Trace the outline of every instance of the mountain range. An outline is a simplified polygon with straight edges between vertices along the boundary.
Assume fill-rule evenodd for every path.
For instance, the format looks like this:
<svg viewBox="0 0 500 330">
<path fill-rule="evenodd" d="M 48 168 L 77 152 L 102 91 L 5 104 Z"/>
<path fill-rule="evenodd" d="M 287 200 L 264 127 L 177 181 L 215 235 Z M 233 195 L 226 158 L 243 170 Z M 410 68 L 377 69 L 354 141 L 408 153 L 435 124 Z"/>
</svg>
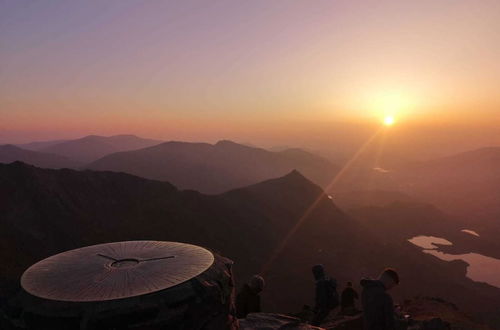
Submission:
<svg viewBox="0 0 500 330">
<path fill-rule="evenodd" d="M 140 138 L 134 135 L 118 135 L 107 137 L 94 135 L 90 135 L 79 139 L 63 141 L 43 147 L 37 151 L 57 154 L 63 156 L 76 160 L 83 163 L 87 163 L 95 160 L 108 154 L 115 152 L 137 149 L 148 147 L 163 142 L 158 140 Z"/>
<path fill-rule="evenodd" d="M 4 236 L 0 243 L 0 255 L 4 266 L 0 275 L 1 297 L 11 296 L 22 272 L 31 264 L 50 255 L 70 249 L 103 242 L 144 239 L 183 241 L 205 246 L 234 260 L 234 269 L 239 286 L 254 273 L 263 272 L 267 283 L 263 296 L 264 308 L 270 311 L 298 311 L 304 303 L 312 304 L 314 288 L 310 267 L 320 262 L 342 284 L 349 280 L 356 283 L 361 276 L 374 275 L 386 266 L 397 267 L 403 282 L 393 293 L 397 300 L 418 295 L 441 296 L 455 303 L 463 310 L 484 321 L 498 325 L 494 311 L 500 309 L 500 289 L 468 279 L 465 275 L 467 265 L 461 261 L 444 262 L 424 253 L 407 241 L 408 235 L 446 233 L 447 222 L 441 218 L 446 216 L 427 207 L 410 207 L 401 205 L 388 211 L 365 212 L 349 215 L 338 208 L 319 186 L 313 183 L 297 171 L 292 171 L 284 176 L 215 195 L 207 195 L 191 190 L 180 190 L 170 183 L 150 180 L 122 173 L 109 172 L 42 169 L 18 162 L 10 164 L 0 164 L 0 229 Z M 390 232 L 384 241 L 378 237 L 385 231 Z M 288 236 L 284 250 L 279 249 Z M 298 229 L 290 236 L 291 228 Z M 421 224 L 421 218 L 429 219 Z"/>
<path fill-rule="evenodd" d="M 34 142 L 17 146 L 17 153 L 0 149 L 0 161 L 5 162 L 20 161 L 46 168 L 85 168 L 129 173 L 147 178 L 171 182 L 182 189 L 192 189 L 207 193 L 219 193 L 285 174 L 296 168 L 307 177 L 323 187 L 329 184 L 338 171 L 338 167 L 322 157 L 297 148 L 290 148 L 278 151 L 272 151 L 224 140 L 212 145 L 207 143 L 169 142 L 140 138 L 132 135 L 121 135 L 106 137 L 90 135 L 76 140 L 48 141 Z M 43 157 L 52 161 L 40 162 Z"/>
<path fill-rule="evenodd" d="M 17 161 L 25 162 L 43 168 L 75 168 L 81 166 L 82 164 L 66 157 L 55 154 L 35 151 L 24 149 L 14 145 L 0 145 L 0 163 L 9 163 Z"/>
<path fill-rule="evenodd" d="M 140 138 L 132 135 L 120 135 L 108 137 L 90 135 L 76 140 L 35 142 L 16 146 L 3 146 L 0 150 L 0 162 L 6 163 L 17 160 L 47 168 L 85 168 L 129 173 L 146 178 L 170 182 L 182 189 L 191 189 L 206 193 L 219 193 L 285 174 L 294 169 L 298 170 L 315 183 L 326 189 L 339 172 L 339 167 L 326 159 L 303 150 L 290 148 L 279 151 L 272 151 L 227 141 L 220 141 L 214 145 L 206 143 L 170 142 Z M 431 203 L 456 216 L 471 218 L 470 222 L 491 221 L 500 217 L 500 147 L 489 147 L 426 161 L 414 162 L 395 158 L 381 159 L 375 151 L 368 151 L 348 167 L 329 193 L 340 198 L 338 203 L 350 206 L 366 206 L 372 204 L 375 199 L 381 202 L 417 200 Z"/>
<path fill-rule="evenodd" d="M 142 149 L 110 154 L 86 166 L 90 169 L 130 173 L 142 177 L 170 182 L 182 189 L 191 189 L 206 193 L 220 193 L 234 188 L 241 187 L 271 178 L 284 175 L 294 169 L 298 170 L 315 183 L 325 186 L 330 182 L 338 171 L 337 167 L 325 159 L 299 149 L 289 149 L 278 152 L 273 152 L 259 148 L 246 146 L 229 141 L 220 141 L 213 145 L 206 143 L 169 142 Z"/>
</svg>

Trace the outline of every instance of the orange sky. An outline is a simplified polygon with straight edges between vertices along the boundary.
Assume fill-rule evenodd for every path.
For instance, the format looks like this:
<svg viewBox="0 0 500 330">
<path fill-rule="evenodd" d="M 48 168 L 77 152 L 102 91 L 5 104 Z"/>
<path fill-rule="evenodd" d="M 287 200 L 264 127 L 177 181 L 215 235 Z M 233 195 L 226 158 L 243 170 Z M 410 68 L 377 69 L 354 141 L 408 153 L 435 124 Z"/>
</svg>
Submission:
<svg viewBox="0 0 500 330">
<path fill-rule="evenodd" d="M 212 140 L 223 138 L 253 141 L 269 140 L 273 143 L 303 143 L 305 139 L 333 127 L 380 122 L 385 115 L 394 115 L 399 123 L 452 124 L 497 127 L 500 121 L 500 2 L 491 0 L 477 1 L 398 1 L 295 1 L 279 2 L 261 1 L 243 2 L 221 1 L 144 2 L 123 0 L 119 1 L 71 1 L 3 2 L 0 6 L 0 52 L 2 59 L 0 79 L 0 142 L 14 142 L 45 138 L 74 137 L 90 133 L 107 135 L 125 133 L 167 139 Z"/>
</svg>

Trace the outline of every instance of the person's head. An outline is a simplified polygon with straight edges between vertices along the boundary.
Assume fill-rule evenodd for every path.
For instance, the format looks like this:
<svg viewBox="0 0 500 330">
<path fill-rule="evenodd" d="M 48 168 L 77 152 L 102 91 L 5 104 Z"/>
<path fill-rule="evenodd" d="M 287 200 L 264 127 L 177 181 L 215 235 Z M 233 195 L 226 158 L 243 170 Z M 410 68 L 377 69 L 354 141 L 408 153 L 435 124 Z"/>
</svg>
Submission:
<svg viewBox="0 0 500 330">
<path fill-rule="evenodd" d="M 265 282 L 262 276 L 258 275 L 254 275 L 250 280 L 248 285 L 253 291 L 257 292 L 257 293 L 262 291 L 265 285 Z"/>
<path fill-rule="evenodd" d="M 387 291 L 388 290 L 399 284 L 399 276 L 397 272 L 394 269 L 390 268 L 386 268 L 381 274 L 379 278 L 379 279 L 383 284 Z"/>
<path fill-rule="evenodd" d="M 348 281 L 350 282 L 347 282 L 347 287 L 352 287 L 352 282 Z"/>
<path fill-rule="evenodd" d="M 312 272 L 315 279 L 317 280 L 321 279 L 325 277 L 325 273 L 324 266 L 320 264 L 316 265 L 315 264 L 312 268 Z"/>
</svg>

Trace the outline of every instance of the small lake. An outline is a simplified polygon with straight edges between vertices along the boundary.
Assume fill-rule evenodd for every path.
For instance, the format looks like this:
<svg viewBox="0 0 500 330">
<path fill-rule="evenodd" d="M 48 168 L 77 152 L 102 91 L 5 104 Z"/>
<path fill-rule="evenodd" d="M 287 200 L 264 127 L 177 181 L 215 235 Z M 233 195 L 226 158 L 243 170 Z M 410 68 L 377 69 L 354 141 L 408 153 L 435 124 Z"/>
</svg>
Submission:
<svg viewBox="0 0 500 330">
<path fill-rule="evenodd" d="M 467 277 L 477 282 L 483 282 L 500 288 L 500 260 L 495 258 L 490 257 L 475 253 L 470 253 L 457 255 L 444 253 L 438 250 L 440 245 L 453 245 L 453 243 L 443 238 L 431 236 L 418 236 L 407 240 L 411 243 L 422 248 L 424 253 L 430 254 L 440 259 L 445 261 L 462 260 L 468 264 L 467 271 Z M 476 236 L 470 232 L 469 234 Z"/>
<path fill-rule="evenodd" d="M 461 231 L 468 234 L 479 237 L 480 235 L 476 232 L 472 230 L 466 229 L 462 229 Z"/>
</svg>

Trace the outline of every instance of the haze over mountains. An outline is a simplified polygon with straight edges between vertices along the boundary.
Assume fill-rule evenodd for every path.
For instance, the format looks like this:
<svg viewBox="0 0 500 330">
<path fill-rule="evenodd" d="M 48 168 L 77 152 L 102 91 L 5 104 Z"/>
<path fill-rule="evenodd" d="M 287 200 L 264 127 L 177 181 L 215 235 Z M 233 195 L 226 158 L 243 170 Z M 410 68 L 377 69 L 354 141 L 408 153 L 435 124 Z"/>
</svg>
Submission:
<svg viewBox="0 0 500 330">
<path fill-rule="evenodd" d="M 181 189 L 192 189 L 207 193 L 218 193 L 286 174 L 296 168 L 309 179 L 323 187 L 327 186 L 338 173 L 340 167 L 326 159 L 300 149 L 291 148 L 275 152 L 251 146 L 242 145 L 229 141 L 220 141 L 213 145 L 207 143 L 169 142 L 140 138 L 132 135 L 105 137 L 91 135 L 75 140 L 34 142 L 23 146 L 37 151 L 27 150 L 13 146 L 1 146 L 0 151 L 0 162 L 8 163 L 17 160 L 47 168 L 86 168 L 129 173 L 147 178 L 171 182 Z M 330 193 L 338 197 L 341 204 L 347 206 L 379 205 L 384 202 L 416 200 L 432 203 L 446 211 L 461 217 L 492 219 L 500 218 L 500 147 L 489 147 L 422 162 L 411 162 L 393 157 L 379 158 L 376 151 L 367 151 L 344 172 Z"/>
<path fill-rule="evenodd" d="M 337 172 L 338 168 L 327 160 L 299 149 L 289 149 L 278 152 L 273 152 L 258 148 L 246 146 L 229 141 L 220 141 L 214 145 L 206 143 L 168 142 L 151 147 L 132 151 L 116 153 L 104 157 L 88 165 L 87 168 L 99 170 L 108 170 L 128 173 L 152 179 L 168 181 L 183 189 L 192 189 L 207 193 L 219 193 L 235 188 L 255 183 L 267 179 L 283 175 L 294 169 L 298 169 L 307 177 L 316 183 L 322 185 L 328 184 Z"/>
<path fill-rule="evenodd" d="M 464 276 L 466 265 L 461 262 L 446 263 L 423 253 L 407 241 L 408 235 L 452 232 L 455 228 L 447 229 L 446 223 L 425 207 L 414 208 L 401 205 L 397 211 L 386 212 L 384 223 L 364 214 L 356 214 L 356 219 L 339 210 L 321 189 L 295 170 L 282 177 L 217 195 L 206 195 L 193 191 L 181 191 L 169 183 L 149 180 L 122 173 L 41 169 L 18 162 L 0 166 L 0 229 L 5 238 L 0 241 L 1 258 L 7 270 L 1 274 L 2 297 L 10 295 L 24 269 L 37 260 L 65 250 L 101 242 L 140 239 L 175 240 L 203 245 L 235 260 L 234 269 L 240 284 L 252 274 L 260 271 L 287 234 L 316 199 L 320 201 L 287 244 L 286 253 L 279 254 L 266 273 L 267 287 L 263 297 L 267 311 L 291 311 L 300 309 L 303 303 L 312 303 L 313 283 L 310 273 L 310 264 L 321 263 L 343 283 L 349 280 L 356 282 L 361 276 L 373 275 L 389 264 L 399 270 L 405 282 L 394 293 L 398 299 L 419 295 L 440 296 L 451 300 L 476 317 L 494 323 L 494 310 L 500 309 L 500 289 L 484 284 L 474 282 Z M 391 234 L 380 241 L 378 234 L 387 230 Z M 24 242 L 23 249 L 18 249 L 19 242 Z M 419 222 L 420 218 L 429 218 L 426 222 Z M 374 228 L 371 221 L 378 221 Z"/>
<path fill-rule="evenodd" d="M 140 138 L 133 135 L 118 135 L 107 137 L 93 135 L 89 135 L 78 139 L 70 140 L 37 141 L 29 143 L 17 145 L 4 145 L 0 151 L 0 162 L 7 163 L 15 161 L 21 161 L 38 166 L 48 168 L 77 168 L 103 156 L 114 152 L 128 150 L 138 149 L 157 144 L 163 142 L 158 140 Z"/>
<path fill-rule="evenodd" d="M 342 164 L 337 165 L 324 158 L 302 150 L 291 148 L 275 152 L 251 146 L 242 145 L 229 141 L 220 141 L 213 145 L 207 143 L 169 142 L 140 138 L 132 135 L 123 135 L 104 137 L 91 135 L 76 140 L 35 142 L 22 146 L 37 150 L 32 151 L 13 146 L 1 146 L 0 151 L 0 162 L 8 163 L 17 160 L 47 168 L 86 168 L 129 173 L 147 178 L 171 182 L 181 189 L 192 189 L 207 193 L 218 193 L 286 174 L 295 168 L 311 180 L 323 187 L 327 186 L 337 174 Z M 329 192 L 340 198 L 339 202 L 348 207 L 412 200 L 429 202 L 457 216 L 493 219 L 500 217 L 500 147 L 489 147 L 422 162 L 412 162 L 392 156 L 380 158 L 375 150 L 365 152 L 343 173 L 333 189 Z"/>
<path fill-rule="evenodd" d="M 28 143 L 18 144 L 17 145 L 18 147 L 29 150 L 37 151 L 65 142 L 70 141 L 68 140 L 50 140 L 48 141 L 36 141 Z"/>
<path fill-rule="evenodd" d="M 360 157 L 345 171 L 331 191 L 332 200 L 322 191 L 338 175 L 340 168 L 328 160 L 300 149 L 273 151 L 227 141 L 215 143 L 164 142 L 127 136 L 105 138 L 89 136 L 78 140 L 34 143 L 28 146 L 42 151 L 27 150 L 13 145 L 0 146 L 0 162 L 8 163 L 19 160 L 45 168 L 72 168 L 92 170 L 45 170 L 17 162 L 0 166 L 0 231 L 7 234 L 0 247 L 9 270 L 1 275 L 2 296 L 10 296 L 17 286 L 18 277 L 29 264 L 57 252 L 102 242 L 135 239 L 178 240 L 206 246 L 235 260 L 237 278 L 243 281 L 272 260 L 266 276 L 268 287 L 263 296 L 268 311 L 294 311 L 313 298 L 309 271 L 310 263 L 324 263 L 341 282 L 355 281 L 362 276 L 375 274 L 386 265 L 396 267 L 408 283 L 395 292 L 397 299 L 423 295 L 443 297 L 477 318 L 497 327 L 500 322 L 495 313 L 500 307 L 500 289 L 467 278 L 467 264 L 462 261 L 445 262 L 425 253 L 408 242 L 409 238 L 420 235 L 439 236 L 452 241 L 454 246 L 440 247 L 440 251 L 457 255 L 471 253 L 500 258 L 500 224 L 493 219 L 500 216 L 499 165 L 499 148 L 486 148 L 424 162 L 410 162 L 394 158 L 379 159 L 374 151 Z M 321 201 L 286 245 L 286 252 L 271 258 L 290 230 L 318 197 Z M 464 227 L 479 232 L 480 239 L 463 232 Z M 17 242 L 29 242 L 21 252 L 15 249 Z M 105 154 L 87 164 L 73 159 L 90 159 Z M 135 149 L 143 143 L 152 146 Z M 426 269 L 434 269 L 431 273 L 422 273 Z"/>
<path fill-rule="evenodd" d="M 397 174 L 397 179 L 406 185 L 406 190 L 453 213 L 479 217 L 496 218 L 500 213 L 500 147 L 492 147 L 471 151 L 410 166 Z"/>
<path fill-rule="evenodd" d="M 321 157 L 297 148 L 289 148 L 278 151 L 269 151 L 264 149 L 223 140 L 213 145 L 206 143 L 194 143 L 173 141 L 169 142 L 140 138 L 132 135 L 124 135 L 105 137 L 91 135 L 75 140 L 34 142 L 18 146 L 19 150 L 17 154 L 10 153 L 2 158 L 6 163 L 17 160 L 42 167 L 51 168 L 86 168 L 130 173 L 148 178 L 172 182 L 181 189 L 192 189 L 208 193 L 218 193 L 285 174 L 296 168 L 316 183 L 325 186 L 330 182 L 338 171 L 338 167 L 327 160 Z M 36 155 L 40 157 L 55 158 L 53 162 L 39 162 L 37 158 L 30 159 Z M 19 147 L 29 148 L 37 152 L 21 149 Z M 60 156 L 61 161 L 57 162 L 56 156 Z M 21 155 L 23 150 L 25 155 Z"/>
<path fill-rule="evenodd" d="M 22 161 L 43 168 L 75 168 L 83 164 L 66 157 L 55 154 L 34 151 L 23 149 L 13 145 L 0 145 L 0 163 L 10 163 L 16 161 Z"/>
<path fill-rule="evenodd" d="M 422 162 L 412 162 L 402 163 L 380 170 L 373 167 L 372 163 L 366 163 L 352 171 L 351 175 L 347 175 L 336 188 L 344 195 L 349 191 L 386 191 L 398 192 L 393 194 L 393 201 L 410 197 L 414 199 L 431 203 L 448 212 L 461 217 L 474 217 L 478 220 L 496 220 L 500 215 L 500 147 L 489 147 Z"/>
<path fill-rule="evenodd" d="M 162 142 L 163 141 L 140 138 L 134 135 L 118 135 L 107 137 L 94 135 L 90 135 L 79 139 L 66 141 L 44 147 L 38 150 L 45 152 L 54 153 L 86 163 L 90 162 L 110 153 L 114 152 L 137 149 L 148 147 Z"/>
</svg>

